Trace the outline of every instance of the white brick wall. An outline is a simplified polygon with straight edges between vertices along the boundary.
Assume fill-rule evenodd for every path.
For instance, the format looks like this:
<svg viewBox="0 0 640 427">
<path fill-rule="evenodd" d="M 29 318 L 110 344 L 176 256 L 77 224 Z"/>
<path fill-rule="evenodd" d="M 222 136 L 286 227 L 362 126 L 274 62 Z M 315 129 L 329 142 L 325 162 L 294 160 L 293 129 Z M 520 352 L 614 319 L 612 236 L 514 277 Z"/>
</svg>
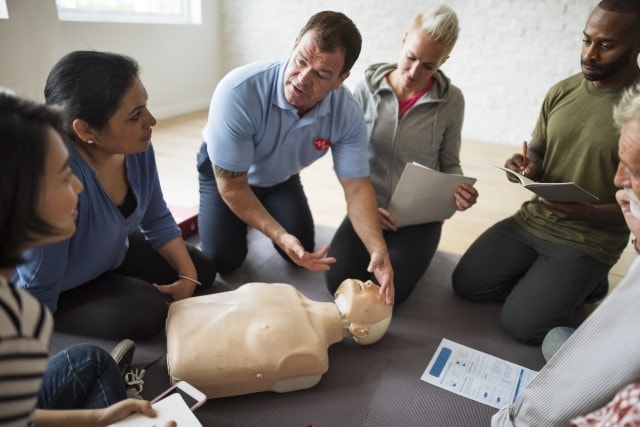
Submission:
<svg viewBox="0 0 640 427">
<path fill-rule="evenodd" d="M 449 60 L 442 68 L 463 91 L 466 99 L 466 112 L 463 137 L 468 139 L 518 145 L 530 136 L 544 95 L 552 84 L 579 71 L 580 44 L 585 21 L 598 0 L 453 0 L 447 2 L 458 14 L 461 24 L 460 38 Z M 254 60 L 283 58 L 288 56 L 298 31 L 312 13 L 322 10 L 339 10 L 355 21 L 363 36 L 362 54 L 346 83 L 349 87 L 361 78 L 363 69 L 372 62 L 397 62 L 403 34 L 417 12 L 429 3 L 413 0 L 222 0 L 223 66 L 225 71 Z"/>
</svg>

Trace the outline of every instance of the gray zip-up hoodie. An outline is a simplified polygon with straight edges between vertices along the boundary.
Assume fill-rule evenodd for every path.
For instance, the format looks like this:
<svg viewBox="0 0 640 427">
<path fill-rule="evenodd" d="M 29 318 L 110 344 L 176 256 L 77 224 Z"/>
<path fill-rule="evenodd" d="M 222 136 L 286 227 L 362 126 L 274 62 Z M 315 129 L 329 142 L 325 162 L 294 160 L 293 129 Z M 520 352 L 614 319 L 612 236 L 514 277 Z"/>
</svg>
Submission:
<svg viewBox="0 0 640 427">
<path fill-rule="evenodd" d="M 355 97 L 363 109 L 369 137 L 369 158 L 371 169 L 371 176 L 377 196 L 378 205 L 386 209 L 406 163 L 416 162 L 433 169 L 448 173 L 462 174 L 459 157 L 462 127 L 464 114 L 464 100 L 461 90 L 452 84 L 442 71 L 438 71 L 434 74 L 435 82 L 432 88 L 411 108 L 399 120 L 398 115 L 399 103 L 385 77 L 397 68 L 397 64 L 373 64 L 365 72 L 365 80 L 358 83 L 354 90 Z"/>
</svg>

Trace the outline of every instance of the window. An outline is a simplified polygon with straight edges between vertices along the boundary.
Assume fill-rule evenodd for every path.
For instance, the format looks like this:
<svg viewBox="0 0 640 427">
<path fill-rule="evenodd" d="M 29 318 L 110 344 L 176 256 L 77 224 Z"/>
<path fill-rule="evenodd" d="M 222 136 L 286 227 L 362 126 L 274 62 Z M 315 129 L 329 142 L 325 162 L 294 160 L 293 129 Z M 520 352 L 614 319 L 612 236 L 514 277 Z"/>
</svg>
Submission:
<svg viewBox="0 0 640 427">
<path fill-rule="evenodd" d="M 201 0 L 56 0 L 59 19 L 63 21 L 115 22 L 126 23 L 153 23 L 176 24 L 201 24 Z"/>
<path fill-rule="evenodd" d="M 6 4 L 6 0 L 0 0 L 0 19 L 7 19 L 9 18 Z"/>
</svg>

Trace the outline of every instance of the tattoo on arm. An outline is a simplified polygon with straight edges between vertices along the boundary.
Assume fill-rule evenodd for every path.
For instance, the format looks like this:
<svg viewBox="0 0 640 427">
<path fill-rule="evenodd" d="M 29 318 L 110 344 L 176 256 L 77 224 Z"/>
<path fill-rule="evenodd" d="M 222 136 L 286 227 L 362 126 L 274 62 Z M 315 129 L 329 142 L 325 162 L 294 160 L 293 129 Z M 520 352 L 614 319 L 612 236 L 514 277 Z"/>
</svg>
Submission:
<svg viewBox="0 0 640 427">
<path fill-rule="evenodd" d="M 230 171 L 222 168 L 216 165 L 213 166 L 215 176 L 217 177 L 226 179 L 231 178 L 236 178 L 241 177 L 248 174 L 246 173 L 248 172 L 240 172 Z"/>
</svg>

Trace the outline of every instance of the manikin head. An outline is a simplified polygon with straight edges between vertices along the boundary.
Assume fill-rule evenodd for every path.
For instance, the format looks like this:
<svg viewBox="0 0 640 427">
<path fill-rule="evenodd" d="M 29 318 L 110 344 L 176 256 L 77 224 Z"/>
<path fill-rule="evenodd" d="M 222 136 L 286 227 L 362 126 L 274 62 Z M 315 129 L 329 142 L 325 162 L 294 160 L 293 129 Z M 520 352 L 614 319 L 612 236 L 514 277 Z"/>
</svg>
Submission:
<svg viewBox="0 0 640 427">
<path fill-rule="evenodd" d="M 334 294 L 335 298 L 335 303 L 344 319 L 348 322 L 348 328 L 349 332 L 357 343 L 364 345 L 375 343 L 387 332 L 392 316 L 392 306 L 385 304 L 384 296 L 380 294 L 380 287 L 370 281 L 363 282 L 356 279 L 346 279 L 340 285 Z"/>
</svg>

